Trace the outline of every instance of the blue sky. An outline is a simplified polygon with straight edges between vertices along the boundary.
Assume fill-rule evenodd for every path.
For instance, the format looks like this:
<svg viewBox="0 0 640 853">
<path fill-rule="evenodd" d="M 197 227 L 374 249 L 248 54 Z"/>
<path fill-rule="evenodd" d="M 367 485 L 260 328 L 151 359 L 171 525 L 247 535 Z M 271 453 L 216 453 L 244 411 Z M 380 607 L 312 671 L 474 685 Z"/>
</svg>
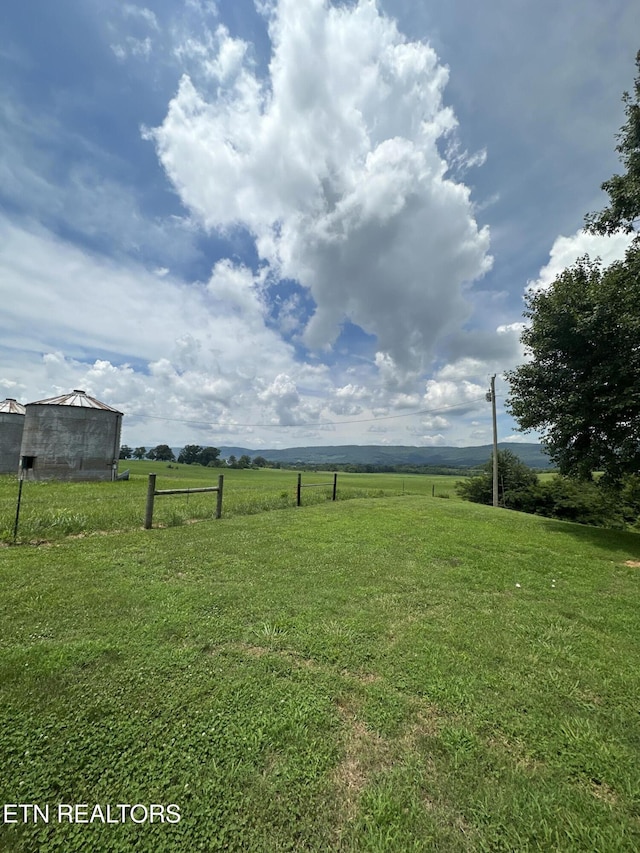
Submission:
<svg viewBox="0 0 640 853">
<path fill-rule="evenodd" d="M 28 402 L 81 387 L 126 413 L 122 439 L 130 444 L 232 444 L 260 448 L 315 444 L 485 444 L 491 441 L 491 416 L 485 396 L 491 374 L 498 373 L 499 438 L 525 441 L 503 409 L 507 388 L 500 375 L 524 359 L 519 339 L 525 288 L 547 284 L 585 251 L 609 261 L 623 256 L 628 237 L 598 238 L 582 234 L 583 215 L 604 205 L 600 184 L 618 169 L 614 136 L 624 122 L 622 91 L 632 89 L 640 7 L 626 0 L 452 1 L 174 0 L 106 5 L 95 0 L 6 0 L 0 46 L 0 289 L 0 394 Z"/>
</svg>

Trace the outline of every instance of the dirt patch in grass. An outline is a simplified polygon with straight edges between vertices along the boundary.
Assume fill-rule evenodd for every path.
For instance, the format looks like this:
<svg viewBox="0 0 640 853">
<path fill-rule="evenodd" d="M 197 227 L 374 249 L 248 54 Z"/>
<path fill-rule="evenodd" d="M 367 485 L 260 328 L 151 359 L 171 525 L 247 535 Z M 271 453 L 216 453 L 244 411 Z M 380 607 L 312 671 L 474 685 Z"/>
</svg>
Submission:
<svg viewBox="0 0 640 853">
<path fill-rule="evenodd" d="M 280 658 L 298 667 L 328 674 L 338 674 L 337 669 L 332 666 L 307 657 L 291 649 L 279 649 L 267 646 L 263 646 L 246 643 L 232 643 L 218 646 L 211 650 L 210 654 L 218 654 L 225 650 L 233 650 L 254 657 L 262 657 L 269 655 Z M 352 672 L 343 668 L 339 673 L 340 677 L 365 685 L 377 683 L 382 680 L 381 676 L 375 673 Z"/>
<path fill-rule="evenodd" d="M 338 712 L 343 724 L 343 741 L 344 755 L 334 772 L 334 780 L 343 793 L 343 801 L 347 819 L 351 818 L 355 814 L 358 797 L 371 777 L 391 765 L 391 753 L 388 743 L 376 732 L 372 730 L 359 718 L 350 703 L 340 700 L 337 706 Z"/>
<path fill-rule="evenodd" d="M 490 749 L 494 750 L 500 754 L 507 755 L 515 768 L 530 773 L 534 773 L 540 770 L 543 765 L 527 752 L 523 744 L 512 741 L 503 733 L 495 733 L 491 737 L 487 738 L 486 742 Z"/>
<path fill-rule="evenodd" d="M 267 647 L 241 643 L 238 644 L 226 645 L 218 647 L 215 651 L 218 653 L 224 649 L 233 649 L 254 657 L 262 657 L 268 654 L 272 654 L 274 652 Z"/>
<path fill-rule="evenodd" d="M 628 560 L 624 562 L 625 567 L 626 566 L 631 567 L 637 568 L 635 567 L 640 567 L 640 561 Z"/>
<path fill-rule="evenodd" d="M 381 676 L 374 673 L 353 673 L 343 669 L 340 674 L 344 677 L 357 681 L 362 684 L 373 684 L 381 681 Z"/>
<path fill-rule="evenodd" d="M 589 786 L 591 794 L 597 799 L 611 805 L 617 804 L 618 798 L 614 790 L 606 783 L 601 780 L 592 778 Z"/>
<path fill-rule="evenodd" d="M 415 749 L 420 738 L 425 736 L 429 737 L 436 736 L 440 729 L 444 716 L 438 707 L 434 705 L 421 703 L 421 707 L 417 710 L 414 720 L 407 728 L 400 741 L 403 746 L 409 750 Z"/>
</svg>

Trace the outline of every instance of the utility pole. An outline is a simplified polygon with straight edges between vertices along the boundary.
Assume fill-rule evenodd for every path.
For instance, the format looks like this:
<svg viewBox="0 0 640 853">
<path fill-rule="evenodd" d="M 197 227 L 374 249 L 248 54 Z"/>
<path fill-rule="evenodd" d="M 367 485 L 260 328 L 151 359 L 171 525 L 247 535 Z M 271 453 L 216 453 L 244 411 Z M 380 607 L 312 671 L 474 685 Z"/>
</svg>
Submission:
<svg viewBox="0 0 640 853">
<path fill-rule="evenodd" d="M 492 404 L 493 441 L 493 507 L 499 507 L 498 492 L 498 458 L 497 435 L 496 395 L 495 390 L 495 385 L 496 373 L 491 378 L 491 388 L 486 397 Z"/>
</svg>

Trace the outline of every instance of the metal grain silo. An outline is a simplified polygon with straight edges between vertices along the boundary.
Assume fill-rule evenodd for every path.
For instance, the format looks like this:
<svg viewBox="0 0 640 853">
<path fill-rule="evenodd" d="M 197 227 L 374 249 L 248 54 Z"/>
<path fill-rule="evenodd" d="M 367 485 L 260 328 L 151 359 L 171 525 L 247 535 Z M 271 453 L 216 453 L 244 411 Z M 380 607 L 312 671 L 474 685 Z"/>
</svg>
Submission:
<svg viewBox="0 0 640 853">
<path fill-rule="evenodd" d="M 83 390 L 74 390 L 72 393 L 27 404 L 20 454 L 20 464 L 22 476 L 28 479 L 92 480 L 114 480 L 116 476 L 120 444 L 122 413 L 88 395 Z"/>
<path fill-rule="evenodd" d="M 25 407 L 12 398 L 6 398 L 0 405 L 0 473 L 10 473 L 15 475 L 18 470 L 21 444 L 25 419 Z"/>
</svg>

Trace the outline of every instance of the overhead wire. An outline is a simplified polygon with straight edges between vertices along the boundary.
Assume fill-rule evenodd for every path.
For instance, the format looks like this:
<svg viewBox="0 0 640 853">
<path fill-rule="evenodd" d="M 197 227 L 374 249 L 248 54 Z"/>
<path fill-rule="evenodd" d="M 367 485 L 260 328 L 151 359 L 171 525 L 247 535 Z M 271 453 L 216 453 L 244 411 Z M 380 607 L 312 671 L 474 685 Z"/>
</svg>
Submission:
<svg viewBox="0 0 640 853">
<path fill-rule="evenodd" d="M 219 421 L 195 420 L 146 414 L 128 413 L 130 417 L 149 419 L 186 424 L 212 427 L 275 428 L 338 426 L 350 424 L 360 424 L 440 413 L 459 408 L 463 408 L 477 402 L 485 401 L 487 397 L 483 396 L 463 401 L 459 403 L 430 409 L 425 409 L 393 415 L 383 415 L 375 417 L 349 420 L 323 421 L 316 421 L 292 424 L 266 423 L 246 423 Z"/>
</svg>

